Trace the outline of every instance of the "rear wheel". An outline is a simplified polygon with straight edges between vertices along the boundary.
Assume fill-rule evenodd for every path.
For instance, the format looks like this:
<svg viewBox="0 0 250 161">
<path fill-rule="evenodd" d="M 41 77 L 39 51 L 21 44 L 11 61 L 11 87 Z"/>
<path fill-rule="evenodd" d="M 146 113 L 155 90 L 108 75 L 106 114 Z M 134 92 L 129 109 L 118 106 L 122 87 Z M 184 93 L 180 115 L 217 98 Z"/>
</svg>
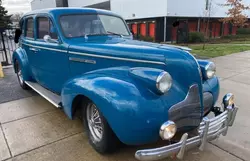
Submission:
<svg viewBox="0 0 250 161">
<path fill-rule="evenodd" d="M 120 142 L 110 127 L 106 120 L 98 109 L 94 103 L 90 102 L 91 103 L 88 103 L 87 107 L 83 107 L 83 118 L 84 126 L 87 132 L 89 141 L 93 148 L 98 152 L 103 154 L 113 152 L 118 148 Z"/>
<path fill-rule="evenodd" d="M 17 60 L 15 63 L 16 70 L 18 81 L 21 87 L 22 88 L 26 90 L 30 87 L 26 86 L 28 85 L 24 83 L 26 82 L 24 81 L 22 72 L 21 67 L 18 62 Z"/>
</svg>

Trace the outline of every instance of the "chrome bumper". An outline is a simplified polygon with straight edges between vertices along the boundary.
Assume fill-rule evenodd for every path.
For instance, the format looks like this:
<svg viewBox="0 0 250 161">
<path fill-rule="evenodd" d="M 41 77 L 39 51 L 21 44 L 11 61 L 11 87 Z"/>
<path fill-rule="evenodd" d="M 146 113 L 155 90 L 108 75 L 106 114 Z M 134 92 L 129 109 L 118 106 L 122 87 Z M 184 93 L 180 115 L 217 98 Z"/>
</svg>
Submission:
<svg viewBox="0 0 250 161">
<path fill-rule="evenodd" d="M 140 150 L 136 151 L 135 156 L 138 160 L 145 161 L 150 161 L 162 159 L 174 155 L 172 154 L 177 154 L 177 159 L 182 159 L 184 155 L 185 150 L 188 149 L 199 146 L 199 150 L 203 151 L 205 146 L 207 142 L 213 140 L 217 138 L 222 134 L 224 137 L 227 133 L 228 129 L 228 127 L 233 125 L 238 108 L 234 107 L 235 108 L 229 108 L 219 115 L 211 119 L 206 118 L 208 117 L 203 118 L 203 120 L 200 124 L 199 128 L 198 129 L 198 135 L 194 137 L 188 138 L 188 134 L 187 133 L 183 134 L 180 141 L 176 143 L 166 146 L 158 148 L 152 149 Z"/>
</svg>

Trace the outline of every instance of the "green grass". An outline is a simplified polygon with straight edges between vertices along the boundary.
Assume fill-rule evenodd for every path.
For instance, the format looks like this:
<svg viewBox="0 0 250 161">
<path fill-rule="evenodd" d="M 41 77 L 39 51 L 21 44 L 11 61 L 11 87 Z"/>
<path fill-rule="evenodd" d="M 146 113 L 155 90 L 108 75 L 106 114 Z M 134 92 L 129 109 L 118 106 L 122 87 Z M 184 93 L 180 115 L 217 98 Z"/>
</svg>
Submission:
<svg viewBox="0 0 250 161">
<path fill-rule="evenodd" d="M 201 44 L 198 45 L 189 45 L 188 47 L 192 49 L 191 53 L 199 56 L 206 57 L 210 58 L 215 57 L 227 55 L 234 53 L 250 50 L 250 45 L 246 45 L 228 44 L 206 44 L 204 51 L 202 48 L 204 46 Z"/>
<path fill-rule="evenodd" d="M 231 44 L 249 44 L 250 46 L 250 40 L 246 40 L 244 41 L 234 41 L 228 42 Z"/>
</svg>

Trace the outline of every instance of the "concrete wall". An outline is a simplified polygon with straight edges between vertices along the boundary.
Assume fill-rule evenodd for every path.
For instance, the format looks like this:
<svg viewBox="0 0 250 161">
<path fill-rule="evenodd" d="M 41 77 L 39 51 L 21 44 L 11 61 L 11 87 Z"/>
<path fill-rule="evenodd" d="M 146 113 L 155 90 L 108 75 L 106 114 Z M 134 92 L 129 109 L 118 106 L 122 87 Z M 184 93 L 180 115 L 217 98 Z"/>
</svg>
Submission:
<svg viewBox="0 0 250 161">
<path fill-rule="evenodd" d="M 206 15 L 205 12 L 206 0 L 167 0 L 168 2 L 168 9 L 167 7 L 168 12 L 168 16 L 179 17 L 203 17 Z M 227 7 L 223 7 L 219 5 L 225 3 L 225 0 L 208 0 L 213 3 L 212 4 L 211 8 L 210 17 L 225 17 L 228 9 Z M 248 4 L 250 4 L 250 0 L 243 0 L 243 3 Z M 247 15 L 250 15 L 250 11 L 246 12 Z"/>
<path fill-rule="evenodd" d="M 172 16 L 177 17 L 175 16 L 181 17 L 185 16 L 186 17 L 191 17 L 202 16 L 203 12 L 205 8 L 205 0 L 168 0 L 168 4 L 167 13 L 168 16 Z"/>
<path fill-rule="evenodd" d="M 104 2 L 109 1 L 107 0 L 68 0 L 68 6 L 71 7 L 82 7 L 91 5 Z"/>
<path fill-rule="evenodd" d="M 115 12 L 119 14 L 124 18 L 128 20 L 131 19 L 136 19 L 154 17 L 159 17 L 166 16 L 167 14 L 167 0 L 111 0 L 111 11 Z"/>
<path fill-rule="evenodd" d="M 31 3 L 31 10 L 34 10 L 48 8 L 52 8 L 56 7 L 56 1 L 54 0 L 33 0 Z"/>
<path fill-rule="evenodd" d="M 205 17 L 205 10 L 206 0 L 110 0 L 110 1 L 111 11 L 115 12 L 119 14 L 128 20 L 131 19 L 138 19 L 156 17 L 162 17 L 166 16 L 175 17 Z M 57 6 L 56 4 L 62 3 L 63 0 L 33 0 L 31 3 L 31 10 L 46 8 L 53 8 Z M 225 3 L 225 0 L 209 0 L 212 1 L 211 17 L 225 17 L 226 15 L 227 8 L 218 5 Z M 68 0 L 68 7 L 78 7 L 91 6 L 96 4 L 100 4 L 104 2 L 108 2 L 109 0 Z M 250 4 L 250 0 L 242 0 L 246 4 Z M 244 14 L 250 15 L 250 11 L 248 11 Z"/>
</svg>

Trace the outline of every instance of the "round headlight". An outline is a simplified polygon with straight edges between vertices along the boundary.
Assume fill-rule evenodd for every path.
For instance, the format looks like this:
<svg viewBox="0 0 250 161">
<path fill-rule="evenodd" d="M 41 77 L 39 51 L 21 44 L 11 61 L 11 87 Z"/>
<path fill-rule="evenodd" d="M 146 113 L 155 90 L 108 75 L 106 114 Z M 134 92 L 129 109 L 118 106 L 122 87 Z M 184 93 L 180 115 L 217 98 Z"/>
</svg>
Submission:
<svg viewBox="0 0 250 161">
<path fill-rule="evenodd" d="M 206 72 L 206 77 L 209 79 L 213 77 L 215 75 L 216 71 L 216 67 L 214 63 L 213 62 L 209 62 L 211 63 L 207 64 L 205 68 Z"/>
<path fill-rule="evenodd" d="M 167 72 L 163 71 L 165 72 L 161 72 L 159 76 L 157 77 L 156 84 L 157 89 L 162 93 L 166 93 L 171 87 L 172 85 L 172 79 L 171 75 Z"/>
<path fill-rule="evenodd" d="M 174 137 L 175 134 L 177 130 L 175 123 L 172 121 L 168 121 L 164 123 L 161 127 L 159 132 L 160 136 L 163 140 L 168 140 Z"/>
</svg>

